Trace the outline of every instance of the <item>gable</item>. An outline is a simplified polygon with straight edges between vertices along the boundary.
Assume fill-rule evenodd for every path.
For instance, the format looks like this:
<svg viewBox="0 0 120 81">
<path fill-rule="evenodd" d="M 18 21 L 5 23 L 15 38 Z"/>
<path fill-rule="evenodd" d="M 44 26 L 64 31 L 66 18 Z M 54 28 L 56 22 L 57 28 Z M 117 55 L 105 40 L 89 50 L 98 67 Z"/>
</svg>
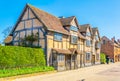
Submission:
<svg viewBox="0 0 120 81">
<path fill-rule="evenodd" d="M 87 27 L 86 33 L 90 33 L 91 36 L 92 34 L 90 27 Z"/>
<path fill-rule="evenodd" d="M 47 30 L 53 31 L 65 34 L 67 34 L 68 36 L 69 32 L 68 31 L 64 29 L 62 24 L 60 20 L 58 20 L 60 19 L 46 12 L 35 7 L 31 5 L 28 5 L 30 8 L 34 13 L 39 20 L 40 21 L 44 24 L 44 28 L 45 26 Z"/>
<path fill-rule="evenodd" d="M 101 37 L 100 39 L 100 37 L 98 29 L 95 33 L 95 39 L 97 35 L 98 38 L 100 42 Z"/>
<path fill-rule="evenodd" d="M 29 9 L 31 8 L 27 8 L 25 12 L 24 13 L 23 18 L 22 16 L 22 20 L 25 20 L 31 18 L 35 18 L 35 17 L 31 10 Z"/>
<path fill-rule="evenodd" d="M 19 18 L 19 22 L 17 22 L 16 26 L 14 28 L 13 32 L 16 31 L 22 30 L 26 28 L 39 27 L 44 25 L 37 19 L 37 18 L 34 14 L 29 7 L 26 7 L 22 14 L 23 15 Z"/>
<path fill-rule="evenodd" d="M 72 26 L 76 26 L 77 28 L 77 24 L 74 18 L 71 23 Z"/>
</svg>

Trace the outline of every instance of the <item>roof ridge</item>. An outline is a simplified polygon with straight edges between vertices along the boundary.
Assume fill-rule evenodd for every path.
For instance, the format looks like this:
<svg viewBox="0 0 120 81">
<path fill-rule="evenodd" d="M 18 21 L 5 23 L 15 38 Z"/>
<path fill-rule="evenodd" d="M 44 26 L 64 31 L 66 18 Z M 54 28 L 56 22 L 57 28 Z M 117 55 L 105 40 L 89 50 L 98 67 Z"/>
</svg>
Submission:
<svg viewBox="0 0 120 81">
<path fill-rule="evenodd" d="M 76 17 L 74 16 L 70 16 L 68 17 L 64 17 L 67 18 Z"/>
<path fill-rule="evenodd" d="M 90 27 L 90 24 L 81 24 L 83 25 L 79 25 L 82 26 L 89 25 Z"/>
<path fill-rule="evenodd" d="M 36 7 L 30 4 L 26 4 L 30 7 L 33 7 L 43 12 L 55 17 L 59 19 L 59 18 L 43 10 L 38 8 L 39 7 Z"/>
</svg>

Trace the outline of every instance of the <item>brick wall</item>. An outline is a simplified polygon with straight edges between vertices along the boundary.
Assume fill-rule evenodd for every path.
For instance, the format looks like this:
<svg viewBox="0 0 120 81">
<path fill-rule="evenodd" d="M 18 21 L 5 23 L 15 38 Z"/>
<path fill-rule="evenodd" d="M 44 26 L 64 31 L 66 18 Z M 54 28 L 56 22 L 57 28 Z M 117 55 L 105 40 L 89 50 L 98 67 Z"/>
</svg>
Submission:
<svg viewBox="0 0 120 81">
<path fill-rule="evenodd" d="M 101 53 L 105 53 L 107 56 L 108 54 L 111 59 L 114 58 L 114 43 L 112 41 L 105 37 L 104 38 L 103 36 L 102 41 L 105 40 L 105 45 L 104 42 L 102 42 L 101 47 Z"/>
</svg>

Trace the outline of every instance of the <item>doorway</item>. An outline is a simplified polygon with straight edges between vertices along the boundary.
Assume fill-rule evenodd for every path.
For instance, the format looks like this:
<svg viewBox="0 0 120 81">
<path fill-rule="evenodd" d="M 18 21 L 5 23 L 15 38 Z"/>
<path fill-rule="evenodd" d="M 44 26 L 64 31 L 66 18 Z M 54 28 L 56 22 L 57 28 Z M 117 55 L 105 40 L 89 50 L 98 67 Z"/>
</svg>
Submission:
<svg viewBox="0 0 120 81">
<path fill-rule="evenodd" d="M 92 65 L 95 65 L 95 55 L 92 55 Z"/>
</svg>

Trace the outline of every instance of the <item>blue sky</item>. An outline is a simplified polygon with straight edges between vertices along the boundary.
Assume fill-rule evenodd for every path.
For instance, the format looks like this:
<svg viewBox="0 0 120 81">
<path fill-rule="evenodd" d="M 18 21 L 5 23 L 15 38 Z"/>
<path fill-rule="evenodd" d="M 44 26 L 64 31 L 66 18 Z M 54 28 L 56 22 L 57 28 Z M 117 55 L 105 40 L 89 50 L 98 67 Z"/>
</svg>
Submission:
<svg viewBox="0 0 120 81">
<path fill-rule="evenodd" d="M 91 26 L 100 28 L 99 29 L 100 33 L 101 36 L 105 36 L 104 35 L 110 38 L 114 36 L 115 36 L 117 40 L 117 38 L 120 38 L 120 0 L 2 0 L 0 3 L 0 42 L 3 38 L 3 35 L 1 33 L 4 29 L 10 26 L 14 26 L 26 3 L 29 3 L 47 12 L 59 17 L 60 16 L 68 17 L 69 16 L 76 16 L 78 20 L 79 24 L 91 24 Z"/>
</svg>

